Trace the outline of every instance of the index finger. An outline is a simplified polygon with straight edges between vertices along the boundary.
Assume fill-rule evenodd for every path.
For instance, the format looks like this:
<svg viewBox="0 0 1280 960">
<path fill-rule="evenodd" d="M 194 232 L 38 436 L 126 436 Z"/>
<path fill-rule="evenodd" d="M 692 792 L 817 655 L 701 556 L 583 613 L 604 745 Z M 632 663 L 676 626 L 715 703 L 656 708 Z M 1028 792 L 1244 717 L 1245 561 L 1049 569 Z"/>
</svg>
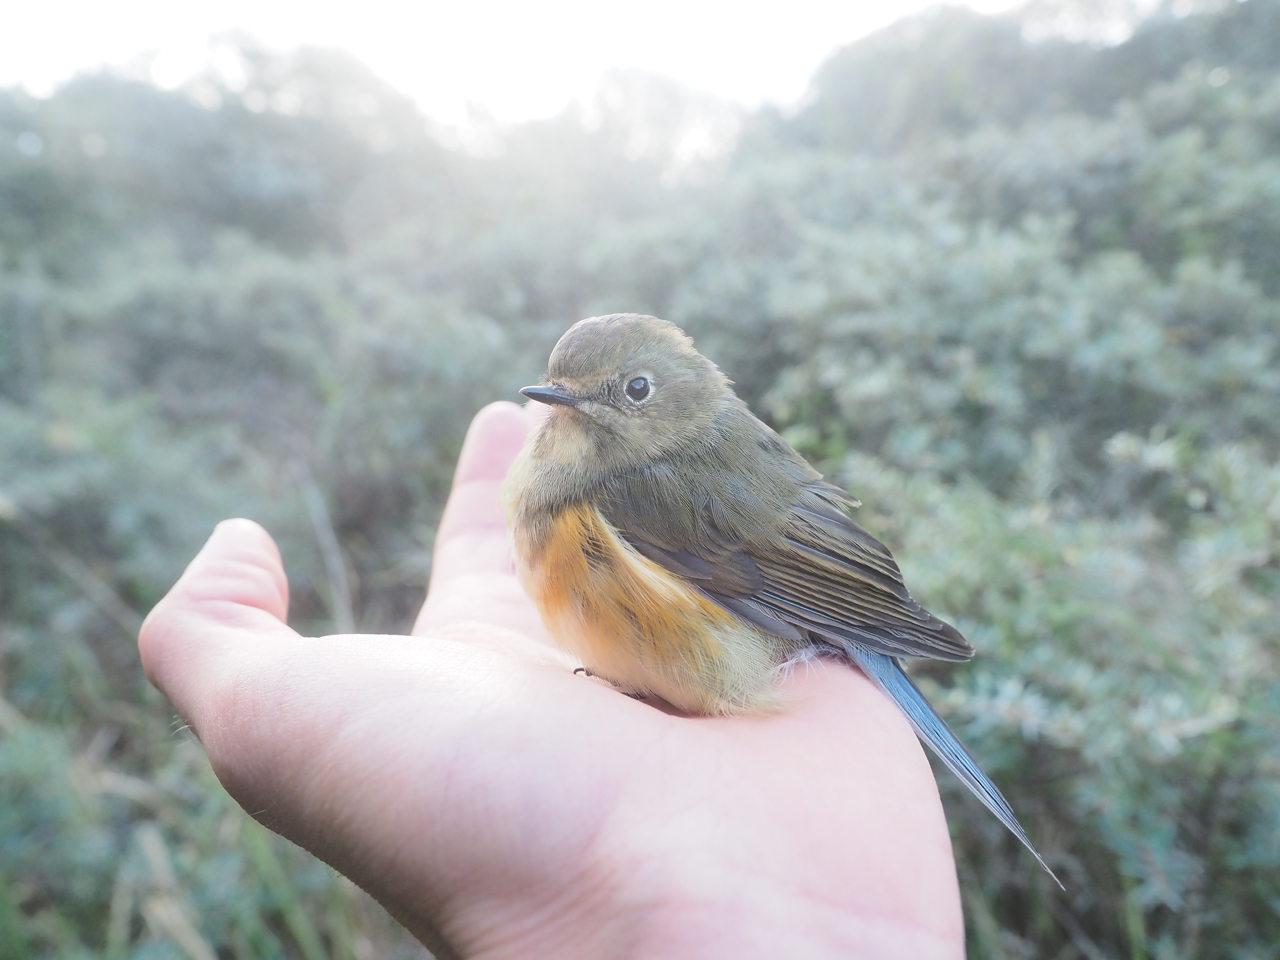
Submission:
<svg viewBox="0 0 1280 960">
<path fill-rule="evenodd" d="M 487 622 L 537 631 L 540 626 L 537 615 L 516 579 L 504 513 L 500 504 L 500 488 L 509 468 L 540 416 L 509 402 L 488 405 L 474 418 L 461 451 L 453 488 L 437 534 L 428 598 L 414 628 L 414 633 L 464 620 Z"/>
<path fill-rule="evenodd" d="M 472 421 L 460 454 L 451 493 L 438 530 L 432 567 L 432 586 L 453 576 L 477 572 L 506 573 L 511 567 L 504 514 L 500 504 L 500 489 L 508 470 L 533 427 L 533 422 L 521 408 L 513 403 L 499 402 L 483 408 Z"/>
</svg>

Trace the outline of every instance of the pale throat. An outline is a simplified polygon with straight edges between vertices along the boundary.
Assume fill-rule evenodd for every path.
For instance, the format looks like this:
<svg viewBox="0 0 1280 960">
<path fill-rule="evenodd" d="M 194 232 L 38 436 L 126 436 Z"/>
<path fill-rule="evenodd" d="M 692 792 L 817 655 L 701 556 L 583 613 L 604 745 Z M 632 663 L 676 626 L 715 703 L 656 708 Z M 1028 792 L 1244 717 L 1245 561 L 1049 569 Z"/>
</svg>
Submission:
<svg viewBox="0 0 1280 960">
<path fill-rule="evenodd" d="M 532 453 L 535 459 L 544 463 L 552 464 L 577 472 L 587 464 L 593 463 L 597 453 L 596 444 L 590 436 L 586 425 L 578 421 L 577 416 L 567 411 L 556 410 L 544 421 L 534 442 Z"/>
</svg>

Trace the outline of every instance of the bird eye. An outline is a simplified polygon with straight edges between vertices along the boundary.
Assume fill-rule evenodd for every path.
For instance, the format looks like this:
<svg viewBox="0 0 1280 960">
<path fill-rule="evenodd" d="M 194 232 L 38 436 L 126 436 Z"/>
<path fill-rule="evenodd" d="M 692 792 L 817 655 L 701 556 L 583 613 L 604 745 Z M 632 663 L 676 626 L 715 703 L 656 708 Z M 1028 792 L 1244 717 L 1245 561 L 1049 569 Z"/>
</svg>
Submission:
<svg viewBox="0 0 1280 960">
<path fill-rule="evenodd" d="M 625 388 L 626 395 L 634 402 L 640 402 L 647 398 L 651 391 L 651 385 L 649 380 L 645 377 L 636 377 L 629 381 Z"/>
</svg>

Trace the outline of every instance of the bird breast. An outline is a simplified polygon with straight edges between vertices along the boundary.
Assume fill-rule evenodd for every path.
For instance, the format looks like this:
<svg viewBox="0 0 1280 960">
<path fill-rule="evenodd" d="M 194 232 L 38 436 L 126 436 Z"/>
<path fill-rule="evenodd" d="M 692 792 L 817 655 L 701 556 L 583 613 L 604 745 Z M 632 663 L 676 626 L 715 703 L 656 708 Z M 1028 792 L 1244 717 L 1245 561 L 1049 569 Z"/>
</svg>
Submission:
<svg viewBox="0 0 1280 960">
<path fill-rule="evenodd" d="M 590 670 L 629 692 L 657 695 L 682 710 L 703 714 L 765 711 L 776 707 L 774 671 L 792 652 L 783 641 L 762 632 L 725 611 L 688 582 L 637 553 L 602 516 L 591 502 L 580 502 L 552 511 L 528 511 L 515 501 L 510 503 L 517 571 L 552 636 Z"/>
</svg>

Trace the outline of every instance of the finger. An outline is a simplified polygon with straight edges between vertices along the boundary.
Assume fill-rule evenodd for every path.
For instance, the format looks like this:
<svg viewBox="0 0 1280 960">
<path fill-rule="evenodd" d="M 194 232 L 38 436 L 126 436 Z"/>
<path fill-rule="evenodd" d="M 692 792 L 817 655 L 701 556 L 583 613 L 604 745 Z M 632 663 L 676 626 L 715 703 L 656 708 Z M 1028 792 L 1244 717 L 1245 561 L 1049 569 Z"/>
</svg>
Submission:
<svg viewBox="0 0 1280 960">
<path fill-rule="evenodd" d="M 455 472 L 453 487 L 475 480 L 503 480 L 512 461 L 523 445 L 527 436 L 539 420 L 530 416 L 526 407 L 505 401 L 498 401 L 485 406 L 475 416 L 468 430 Z"/>
<path fill-rule="evenodd" d="M 531 429 L 531 421 L 516 404 L 501 402 L 489 405 L 480 411 L 471 424 L 460 455 L 452 490 L 438 529 L 432 573 L 433 582 L 457 574 L 484 570 L 504 572 L 508 569 L 506 546 L 506 519 L 500 504 L 501 485 L 512 462 L 522 447 Z"/>
<path fill-rule="evenodd" d="M 515 578 L 505 517 L 500 502 L 500 489 L 507 472 L 537 420 L 526 411 L 512 403 L 495 403 L 483 409 L 473 421 L 463 446 L 452 491 L 437 535 L 430 590 L 413 632 L 419 634 L 463 621 L 477 621 L 519 630 L 540 632 L 540 624 L 532 607 Z"/>
<path fill-rule="evenodd" d="M 288 586 L 278 549 L 269 534 L 253 521 L 238 519 L 219 523 L 209 540 L 163 600 L 148 615 L 139 635 L 139 650 L 145 672 L 199 734 L 205 705 L 219 678 L 253 652 L 275 641 L 296 641 L 300 638 L 284 624 L 288 608 Z"/>
</svg>

